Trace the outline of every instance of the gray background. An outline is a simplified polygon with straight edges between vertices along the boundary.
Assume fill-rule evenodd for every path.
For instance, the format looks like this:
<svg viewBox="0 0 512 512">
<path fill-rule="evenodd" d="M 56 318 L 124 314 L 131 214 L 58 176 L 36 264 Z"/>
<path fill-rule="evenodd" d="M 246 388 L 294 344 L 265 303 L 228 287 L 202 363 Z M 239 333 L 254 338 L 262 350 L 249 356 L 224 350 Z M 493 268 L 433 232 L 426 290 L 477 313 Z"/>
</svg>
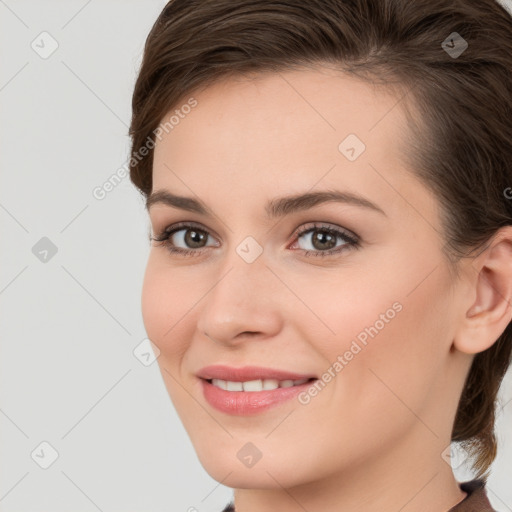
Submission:
<svg viewBox="0 0 512 512">
<path fill-rule="evenodd" d="M 100 201 L 91 193 L 125 165 L 129 149 L 128 129 L 132 91 L 147 33 L 166 2 L 162 0 L 128 0 L 32 1 L 0 0 L 0 42 L 1 168 L 0 215 L 2 246 L 0 265 L 1 348 L 0 367 L 0 461 L 0 512 L 21 512 L 50 510 L 54 512 L 133 511 L 221 511 L 233 492 L 210 478 L 200 465 L 191 444 L 170 402 L 156 363 L 146 366 L 132 352 L 146 338 L 140 310 L 141 285 L 149 247 L 147 240 L 149 224 L 141 198 L 126 177 Z M 499 453 L 487 486 L 490 501 L 501 512 L 512 511 L 512 380 L 510 371 L 501 389 L 500 402 L 506 405 L 498 418 Z M 51 450 L 40 443 L 47 441 L 58 453 L 58 457 L 46 470 L 39 466 L 51 462 Z M 459 482 L 470 476 L 463 464 L 454 471 Z M 59 46 L 47 59 L 39 55 L 50 50 L 53 39 Z M 50 244 L 58 250 L 52 255 Z"/>
</svg>

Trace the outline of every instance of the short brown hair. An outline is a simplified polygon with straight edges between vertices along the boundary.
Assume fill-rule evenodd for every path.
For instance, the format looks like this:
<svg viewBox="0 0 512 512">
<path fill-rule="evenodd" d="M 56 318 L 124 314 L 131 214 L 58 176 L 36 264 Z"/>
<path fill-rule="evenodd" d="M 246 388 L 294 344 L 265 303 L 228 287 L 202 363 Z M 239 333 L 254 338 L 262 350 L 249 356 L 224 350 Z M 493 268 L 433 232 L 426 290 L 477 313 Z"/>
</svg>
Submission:
<svg viewBox="0 0 512 512">
<path fill-rule="evenodd" d="M 325 64 L 401 94 L 405 110 L 408 104 L 419 112 L 420 126 L 409 115 L 410 139 L 405 157 L 411 169 L 438 197 L 442 210 L 444 248 L 452 263 L 485 245 L 500 227 L 512 224 L 512 203 L 503 193 L 512 183 L 512 16 L 495 0 L 280 0 L 171 0 L 164 8 L 148 35 L 132 101 L 130 179 L 146 199 L 152 190 L 153 150 L 142 160 L 137 151 L 146 144 L 166 114 L 188 94 L 211 85 L 216 79 L 256 72 L 274 72 Z M 478 477 L 487 480 L 489 468 L 496 456 L 495 409 L 499 387 L 511 361 L 512 332 L 510 323 L 492 347 L 475 355 L 461 395 L 452 431 L 452 441 L 459 441 L 468 450 Z M 469 46 L 459 55 L 451 54 L 442 43 L 446 41 L 453 46 L 453 39 L 460 36 Z"/>
</svg>

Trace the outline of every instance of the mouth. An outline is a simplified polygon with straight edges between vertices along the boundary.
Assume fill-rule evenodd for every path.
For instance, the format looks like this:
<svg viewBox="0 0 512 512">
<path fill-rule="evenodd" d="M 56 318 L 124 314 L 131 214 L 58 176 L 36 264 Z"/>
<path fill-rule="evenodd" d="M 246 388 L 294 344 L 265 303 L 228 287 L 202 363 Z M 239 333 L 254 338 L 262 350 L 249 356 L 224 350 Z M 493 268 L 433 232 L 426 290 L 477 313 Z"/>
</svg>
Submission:
<svg viewBox="0 0 512 512">
<path fill-rule="evenodd" d="M 313 374 L 302 374 L 279 369 L 254 366 L 234 367 L 223 365 L 213 365 L 202 368 L 196 375 L 200 382 L 204 399 L 211 407 L 226 414 L 242 416 L 257 414 L 286 403 L 307 389 L 313 382 L 319 379 Z"/>
<path fill-rule="evenodd" d="M 250 416 L 262 413 L 270 409 L 283 405 L 307 390 L 310 385 L 319 380 L 315 377 L 286 372 L 252 367 L 246 367 L 242 369 L 238 369 L 223 367 L 211 367 L 207 370 L 203 369 L 202 377 L 198 375 L 202 390 L 203 397 L 208 404 L 218 411 L 233 416 Z"/>
<path fill-rule="evenodd" d="M 281 388 L 288 388 L 300 386 L 318 380 L 312 376 L 311 378 L 304 378 L 296 380 L 290 379 L 281 380 L 273 379 L 259 379 L 243 381 L 238 381 L 224 380 L 216 378 L 210 379 L 202 379 L 217 388 L 230 392 L 252 392 L 272 391 Z"/>
<path fill-rule="evenodd" d="M 280 383 L 284 383 L 284 387 L 290 387 L 294 382 L 306 379 L 316 378 L 316 375 L 310 373 L 308 374 L 304 373 L 302 374 L 286 370 L 255 366 L 233 367 L 219 364 L 207 366 L 203 368 L 196 374 L 199 378 L 210 381 L 222 381 L 233 384 L 248 382 L 269 381 L 267 385 L 273 385 L 273 381 L 278 381 L 278 388 Z M 232 389 L 236 391 L 241 389 Z"/>
</svg>

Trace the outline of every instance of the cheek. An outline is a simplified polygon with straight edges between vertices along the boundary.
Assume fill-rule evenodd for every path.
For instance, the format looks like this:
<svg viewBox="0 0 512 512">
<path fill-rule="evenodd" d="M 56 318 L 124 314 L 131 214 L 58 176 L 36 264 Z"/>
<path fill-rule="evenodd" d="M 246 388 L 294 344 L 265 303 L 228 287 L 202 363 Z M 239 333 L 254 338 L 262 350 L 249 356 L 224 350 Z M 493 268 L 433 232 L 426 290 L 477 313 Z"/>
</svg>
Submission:
<svg viewBox="0 0 512 512">
<path fill-rule="evenodd" d="M 192 340 L 197 324 L 198 302 L 208 289 L 204 284 L 204 280 L 198 277 L 197 272 L 191 266 L 189 271 L 183 268 L 179 269 L 168 264 L 165 253 L 154 250 L 150 253 L 143 281 L 141 300 L 141 310 L 145 329 L 148 336 L 161 352 L 158 358 L 159 365 L 165 368 L 176 377 L 183 378 L 181 364 Z"/>
<path fill-rule="evenodd" d="M 319 326 L 308 331 L 325 363 L 324 371 L 337 374 L 321 394 L 332 395 L 334 401 L 343 404 L 344 412 L 340 412 L 340 421 L 346 413 L 345 406 L 356 414 L 368 414 L 371 420 L 403 416 L 409 413 L 404 403 L 416 411 L 423 407 L 431 389 L 442 369 L 444 353 L 449 348 L 450 328 L 449 322 L 451 298 L 448 285 L 449 277 L 441 266 L 418 286 L 422 276 L 428 273 L 427 267 L 416 268 L 410 264 L 401 272 L 379 269 L 380 276 L 367 274 L 356 276 L 354 272 L 344 283 L 333 281 L 330 290 L 323 289 L 323 294 L 309 293 L 309 305 L 315 304 L 320 317 L 332 332 L 325 335 L 326 327 L 320 322 L 315 322 Z M 329 301 L 322 300 L 322 296 L 329 296 Z"/>
<path fill-rule="evenodd" d="M 161 349 L 162 338 L 165 332 L 164 319 L 164 306 L 168 309 L 166 302 L 169 298 L 165 292 L 166 288 L 164 276 L 158 274 L 152 262 L 152 256 L 150 255 L 145 271 L 142 289 L 141 302 L 141 310 L 145 329 L 149 338 Z"/>
<path fill-rule="evenodd" d="M 191 339 L 191 334 L 186 332 L 187 327 L 192 323 L 187 320 L 187 315 L 194 301 L 190 302 L 182 293 L 183 289 L 178 286 L 174 275 L 162 262 L 160 255 L 151 253 L 147 265 L 143 282 L 141 298 L 141 308 L 144 326 L 148 337 L 160 351 L 157 361 L 168 393 L 172 400 L 178 412 L 186 411 L 191 397 L 181 394 L 183 377 L 180 371 L 180 365 L 183 357 L 188 347 L 185 340 Z"/>
<path fill-rule="evenodd" d="M 178 320 L 185 315 L 182 288 L 177 287 L 173 274 L 169 269 L 164 267 L 161 261 L 161 256 L 152 251 L 149 257 L 144 276 L 141 299 L 141 310 L 145 329 L 148 336 L 151 340 L 161 351 L 161 357 L 166 358 L 170 351 L 176 351 L 181 350 L 174 340 L 178 339 L 176 333 L 185 323 Z"/>
</svg>

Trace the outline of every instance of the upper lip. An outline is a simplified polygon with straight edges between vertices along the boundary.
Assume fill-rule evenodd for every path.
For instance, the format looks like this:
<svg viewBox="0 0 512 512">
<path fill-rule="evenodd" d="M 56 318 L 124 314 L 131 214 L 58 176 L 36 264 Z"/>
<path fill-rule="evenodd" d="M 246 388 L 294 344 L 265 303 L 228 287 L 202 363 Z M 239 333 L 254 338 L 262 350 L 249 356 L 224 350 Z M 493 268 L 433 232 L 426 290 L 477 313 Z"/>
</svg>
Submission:
<svg viewBox="0 0 512 512">
<path fill-rule="evenodd" d="M 284 370 L 263 367 L 251 366 L 246 366 L 239 368 L 222 365 L 210 365 L 202 368 L 197 374 L 198 377 L 206 380 L 215 379 L 237 382 L 241 382 L 254 380 L 275 379 L 280 381 L 287 380 L 300 380 L 310 378 L 317 378 L 311 374 L 301 374 Z"/>
</svg>

